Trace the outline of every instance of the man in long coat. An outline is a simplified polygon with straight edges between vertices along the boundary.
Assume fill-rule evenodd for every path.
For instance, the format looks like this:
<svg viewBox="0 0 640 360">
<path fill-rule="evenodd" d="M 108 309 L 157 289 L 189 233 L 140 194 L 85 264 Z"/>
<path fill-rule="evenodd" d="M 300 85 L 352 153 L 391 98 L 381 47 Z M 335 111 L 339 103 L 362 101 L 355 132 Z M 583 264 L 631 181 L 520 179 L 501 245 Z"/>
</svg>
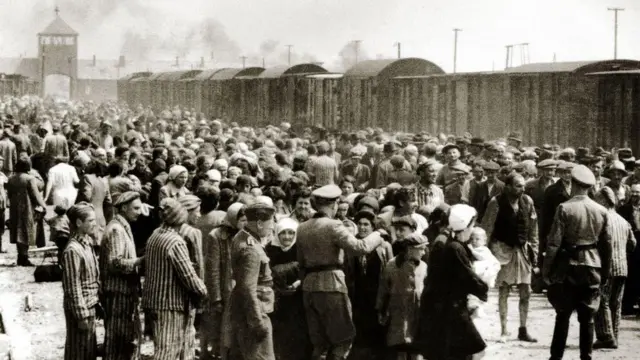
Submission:
<svg viewBox="0 0 640 360">
<path fill-rule="evenodd" d="M 45 155 L 53 159 L 59 158 L 65 161 L 69 161 L 70 157 L 68 145 L 66 137 L 60 132 L 60 125 L 55 123 L 52 127 L 53 133 L 45 137 L 44 142 L 44 151 Z"/>
<path fill-rule="evenodd" d="M 140 291 L 141 291 L 140 277 L 137 270 L 143 259 L 136 256 L 136 248 L 129 222 L 137 220 L 142 210 L 139 192 L 126 192 L 122 194 L 116 194 L 114 205 L 116 209 L 116 214 L 106 227 L 101 245 L 100 265 L 103 305 L 105 309 L 105 331 L 104 354 L 103 359 L 108 360 L 133 359 L 138 357 L 141 337 L 141 330 L 140 315 L 138 311 Z"/>
<path fill-rule="evenodd" d="M 355 333 L 355 329 L 352 318 L 352 312 L 343 270 L 345 251 L 355 255 L 363 255 L 376 249 L 383 241 L 378 231 L 374 232 L 365 238 L 360 240 L 350 233 L 341 221 L 333 219 L 338 209 L 338 200 L 341 194 L 340 188 L 335 185 L 326 185 L 313 192 L 318 211 L 312 218 L 299 226 L 297 234 L 298 259 L 302 274 L 302 282 L 303 298 L 310 339 L 313 346 L 312 360 L 320 360 L 325 354 L 327 360 L 345 359 L 349 353 Z"/>
<path fill-rule="evenodd" d="M 272 335 L 272 327 L 269 314 L 273 312 L 275 298 L 273 288 L 273 280 L 269 263 L 269 259 L 264 249 L 266 243 L 265 239 L 272 234 L 274 227 L 275 208 L 259 203 L 246 207 L 245 212 L 248 224 L 234 236 L 231 252 L 232 273 L 236 284 L 231 293 L 230 302 L 231 344 L 229 360 L 275 360 Z"/>
<path fill-rule="evenodd" d="M 501 342 L 505 342 L 508 335 L 507 327 L 508 297 L 511 287 L 517 285 L 519 292 L 520 327 L 518 334 L 518 340 L 529 342 L 536 342 L 537 340 L 530 336 L 527 330 L 527 322 L 531 289 L 530 285 L 532 272 L 537 270 L 538 237 L 537 216 L 533 202 L 530 197 L 524 194 L 525 180 L 521 175 L 513 173 L 506 178 L 504 192 L 490 200 L 483 222 L 483 226 L 487 233 L 490 248 L 502 265 L 495 282 L 499 287 L 499 307 L 501 327 Z"/>
<path fill-rule="evenodd" d="M 554 332 L 551 345 L 551 360 L 559 360 L 563 357 L 567 339 L 571 314 L 576 309 L 580 326 L 580 359 L 591 359 L 594 334 L 594 315 L 599 307 L 601 279 L 609 278 L 611 254 L 611 235 L 607 224 L 608 220 L 607 210 L 588 197 L 589 188 L 595 184 L 596 180 L 592 172 L 584 165 L 578 165 L 571 170 L 572 178 L 573 196 L 570 200 L 560 204 L 555 214 L 548 239 L 543 270 L 543 279 L 549 286 L 547 296 L 556 313 Z"/>
</svg>

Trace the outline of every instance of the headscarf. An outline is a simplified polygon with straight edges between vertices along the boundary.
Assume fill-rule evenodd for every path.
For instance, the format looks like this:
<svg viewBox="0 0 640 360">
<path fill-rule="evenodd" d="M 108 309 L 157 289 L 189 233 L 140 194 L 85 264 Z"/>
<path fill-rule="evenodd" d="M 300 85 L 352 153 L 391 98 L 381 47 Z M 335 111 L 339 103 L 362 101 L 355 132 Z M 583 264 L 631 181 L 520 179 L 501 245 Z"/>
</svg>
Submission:
<svg viewBox="0 0 640 360">
<path fill-rule="evenodd" d="M 281 248 L 285 252 L 291 249 L 296 242 L 297 234 L 294 237 L 293 242 L 289 246 L 285 247 L 280 243 L 279 235 L 282 231 L 287 230 L 292 230 L 297 233 L 298 222 L 290 218 L 282 218 L 276 225 L 276 236 L 274 236 L 272 241 L 272 245 Z"/>
<path fill-rule="evenodd" d="M 179 201 L 172 198 L 166 198 L 161 201 L 160 207 L 163 221 L 166 225 L 171 226 L 179 226 L 187 222 L 188 216 L 188 211 L 181 205 Z"/>
<path fill-rule="evenodd" d="M 174 165 L 169 169 L 168 180 L 168 181 L 172 181 L 176 179 L 179 175 L 183 173 L 187 173 L 188 175 L 188 170 L 184 167 L 180 165 Z"/>
<path fill-rule="evenodd" d="M 197 208 L 201 203 L 201 199 L 196 196 L 191 194 L 181 196 L 178 200 L 179 202 L 188 212 L 190 212 Z"/>
<path fill-rule="evenodd" d="M 223 225 L 224 225 L 237 229 L 238 215 L 240 211 L 245 205 L 237 202 L 232 204 L 228 207 L 226 215 L 223 221 Z"/>
</svg>

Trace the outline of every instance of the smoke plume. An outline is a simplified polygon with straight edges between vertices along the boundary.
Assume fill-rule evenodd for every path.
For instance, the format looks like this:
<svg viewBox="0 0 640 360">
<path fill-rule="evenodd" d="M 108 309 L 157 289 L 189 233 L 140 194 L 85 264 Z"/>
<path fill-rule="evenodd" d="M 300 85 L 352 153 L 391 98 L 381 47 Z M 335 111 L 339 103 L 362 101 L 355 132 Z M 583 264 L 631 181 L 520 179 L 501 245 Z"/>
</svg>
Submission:
<svg viewBox="0 0 640 360">
<path fill-rule="evenodd" d="M 357 62 L 371 59 L 361 44 L 357 45 L 357 42 L 352 41 L 345 44 L 342 48 L 339 53 L 339 62 L 338 66 L 344 70 L 349 69 L 354 66 Z"/>
</svg>

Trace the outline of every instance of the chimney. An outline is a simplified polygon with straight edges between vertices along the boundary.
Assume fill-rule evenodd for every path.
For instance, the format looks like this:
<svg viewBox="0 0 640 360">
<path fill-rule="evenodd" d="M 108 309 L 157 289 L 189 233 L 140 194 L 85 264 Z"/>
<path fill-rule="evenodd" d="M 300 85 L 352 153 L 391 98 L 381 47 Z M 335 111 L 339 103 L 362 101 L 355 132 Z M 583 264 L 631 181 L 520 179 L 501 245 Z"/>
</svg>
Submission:
<svg viewBox="0 0 640 360">
<path fill-rule="evenodd" d="M 97 63 L 96 60 L 96 56 L 94 53 L 92 60 L 92 66 L 95 67 L 96 67 Z"/>
<path fill-rule="evenodd" d="M 176 56 L 175 61 L 174 67 L 175 66 L 177 68 L 181 67 L 180 66 L 179 61 L 179 56 Z"/>
<path fill-rule="evenodd" d="M 213 61 L 214 59 L 214 53 L 215 52 L 211 51 L 211 55 L 210 56 L 212 57 L 209 59 Z"/>
<path fill-rule="evenodd" d="M 200 68 L 204 69 L 205 67 L 205 62 L 204 57 L 201 57 L 200 62 Z"/>
<path fill-rule="evenodd" d="M 118 63 L 118 67 L 122 68 L 126 67 L 126 60 L 124 55 L 120 55 L 119 58 Z"/>
</svg>

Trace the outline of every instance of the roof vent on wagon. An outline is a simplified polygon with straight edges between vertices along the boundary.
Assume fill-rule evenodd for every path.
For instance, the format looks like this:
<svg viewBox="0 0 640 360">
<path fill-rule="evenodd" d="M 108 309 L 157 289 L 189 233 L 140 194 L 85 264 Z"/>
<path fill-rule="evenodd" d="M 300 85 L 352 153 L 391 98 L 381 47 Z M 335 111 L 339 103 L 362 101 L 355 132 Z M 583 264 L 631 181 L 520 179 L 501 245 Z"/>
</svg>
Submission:
<svg viewBox="0 0 640 360">
<path fill-rule="evenodd" d="M 446 74 L 442 68 L 430 61 L 418 58 L 368 60 L 360 62 L 344 73 L 342 92 L 349 95 L 344 103 L 339 127 L 346 129 L 359 129 L 380 127 L 389 130 L 397 130 L 408 129 L 409 124 L 398 124 L 395 118 L 399 104 L 394 104 L 392 95 L 394 85 L 391 79 L 398 77 L 404 77 Z"/>
<path fill-rule="evenodd" d="M 564 62 L 546 63 L 531 63 L 506 69 L 505 73 L 541 73 L 560 72 L 571 73 L 575 75 L 584 75 L 592 73 L 635 70 L 640 69 L 640 60 L 617 60 L 585 61 Z"/>
</svg>

